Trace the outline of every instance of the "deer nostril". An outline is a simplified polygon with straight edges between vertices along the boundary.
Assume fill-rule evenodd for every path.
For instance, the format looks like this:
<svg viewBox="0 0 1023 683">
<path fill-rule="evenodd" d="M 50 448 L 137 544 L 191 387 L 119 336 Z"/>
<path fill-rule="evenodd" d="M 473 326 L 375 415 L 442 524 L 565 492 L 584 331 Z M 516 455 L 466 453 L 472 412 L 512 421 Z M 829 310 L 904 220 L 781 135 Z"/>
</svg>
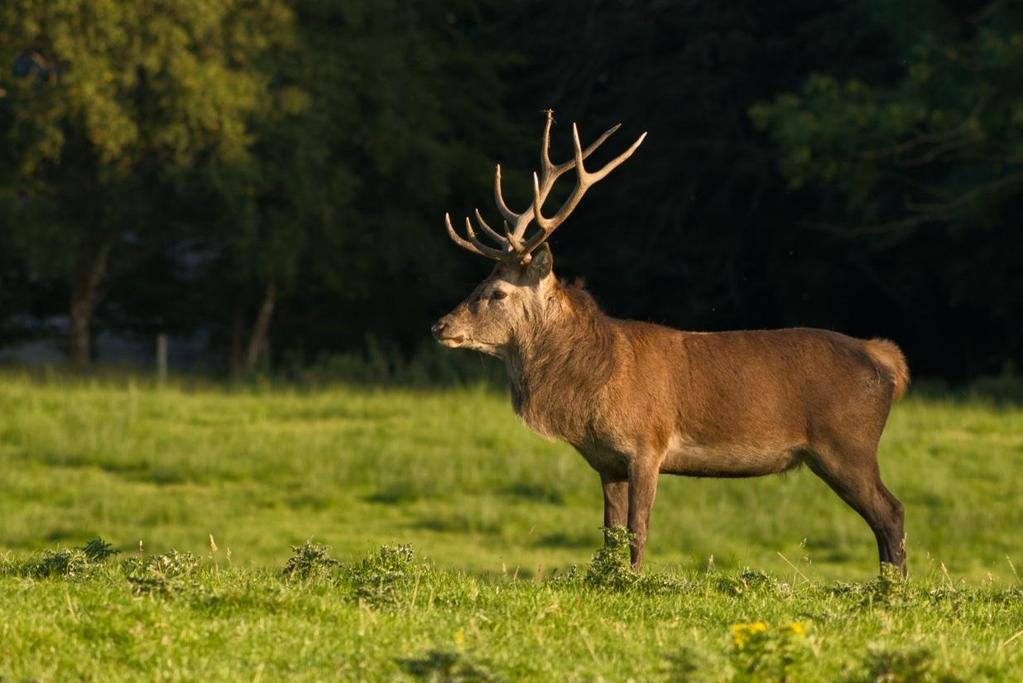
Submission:
<svg viewBox="0 0 1023 683">
<path fill-rule="evenodd" d="M 436 337 L 440 337 L 447 328 L 447 323 L 442 320 L 434 324 L 431 328 L 432 333 Z"/>
</svg>

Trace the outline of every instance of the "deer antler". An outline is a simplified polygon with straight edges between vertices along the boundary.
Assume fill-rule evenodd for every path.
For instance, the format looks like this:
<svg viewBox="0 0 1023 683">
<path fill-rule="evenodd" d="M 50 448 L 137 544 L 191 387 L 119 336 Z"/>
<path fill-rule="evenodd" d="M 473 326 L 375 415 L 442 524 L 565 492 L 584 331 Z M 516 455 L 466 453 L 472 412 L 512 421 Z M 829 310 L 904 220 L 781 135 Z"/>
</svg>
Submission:
<svg viewBox="0 0 1023 683">
<path fill-rule="evenodd" d="M 495 248 L 482 243 L 477 239 L 470 220 L 466 218 L 467 241 L 455 232 L 447 215 L 445 217 L 448 233 L 458 245 L 472 252 L 495 260 L 528 263 L 534 250 L 550 237 L 554 230 L 563 223 L 578 204 L 585 192 L 631 156 L 646 137 L 645 132 L 624 152 L 596 172 L 587 172 L 583 162 L 621 126 L 615 124 L 584 150 L 581 146 L 577 128 L 573 122 L 574 158 L 556 166 L 550 159 L 549 152 L 553 111 L 548 109 L 542 141 L 540 159 L 540 177 L 533 173 L 534 191 L 532 206 L 522 213 L 513 212 L 504 201 L 501 184 L 501 167 L 497 165 L 495 176 L 495 201 L 504 221 L 504 236 L 500 235 L 485 222 L 477 208 L 475 215 L 480 227 L 500 248 Z M 543 217 L 542 209 L 557 179 L 573 168 L 577 170 L 577 183 L 571 194 L 553 217 Z M 525 231 L 535 219 L 539 231 L 523 242 Z"/>
</svg>

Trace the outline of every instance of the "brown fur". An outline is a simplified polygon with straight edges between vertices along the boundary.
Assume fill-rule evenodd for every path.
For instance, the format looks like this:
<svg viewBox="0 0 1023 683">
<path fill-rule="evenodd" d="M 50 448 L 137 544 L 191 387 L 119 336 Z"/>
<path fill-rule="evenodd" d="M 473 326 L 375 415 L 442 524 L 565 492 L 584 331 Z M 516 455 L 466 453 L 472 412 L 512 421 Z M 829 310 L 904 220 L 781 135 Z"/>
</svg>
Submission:
<svg viewBox="0 0 1023 683">
<path fill-rule="evenodd" d="M 883 339 L 875 339 L 864 342 L 869 354 L 880 364 L 885 368 L 894 384 L 894 400 L 899 400 L 904 394 L 910 382 L 909 370 L 904 356 L 900 349 L 891 341 Z"/>
<path fill-rule="evenodd" d="M 562 439 L 574 446 L 600 475 L 604 489 L 606 527 L 627 523 L 634 536 L 633 564 L 640 566 L 659 473 L 713 477 L 746 477 L 780 473 L 804 463 L 823 479 L 874 529 L 881 562 L 905 568 L 902 507 L 880 480 L 876 451 L 892 402 L 903 395 L 910 379 L 904 357 L 893 343 L 883 340 L 860 341 L 835 332 L 805 328 L 711 333 L 685 332 L 653 324 L 613 319 L 603 314 L 591 296 L 581 287 L 561 285 L 552 275 L 550 251 L 544 246 L 528 267 L 500 266 L 471 296 L 433 329 L 443 344 L 473 348 L 502 357 L 508 365 L 515 411 L 540 435 Z M 498 300 L 491 297 L 498 288 L 505 294 Z"/>
</svg>

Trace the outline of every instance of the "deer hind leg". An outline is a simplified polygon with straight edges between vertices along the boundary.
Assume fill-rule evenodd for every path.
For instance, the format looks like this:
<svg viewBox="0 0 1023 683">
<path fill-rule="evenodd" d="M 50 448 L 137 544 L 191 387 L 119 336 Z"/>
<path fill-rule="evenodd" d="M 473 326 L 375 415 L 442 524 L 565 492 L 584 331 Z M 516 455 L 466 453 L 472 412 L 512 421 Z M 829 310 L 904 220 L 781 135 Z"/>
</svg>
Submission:
<svg viewBox="0 0 1023 683">
<path fill-rule="evenodd" d="M 807 459 L 808 466 L 830 486 L 837 494 L 865 520 L 875 534 L 881 566 L 889 563 L 906 575 L 907 571 L 904 538 L 904 507 L 884 485 L 880 477 L 875 449 L 849 449 L 831 454 L 815 454 Z"/>
<path fill-rule="evenodd" d="M 609 531 L 616 526 L 625 526 L 628 521 L 628 507 L 629 503 L 628 492 L 628 481 L 624 479 L 619 480 L 601 474 L 604 498 L 604 516 L 605 544 L 609 542 Z"/>
</svg>

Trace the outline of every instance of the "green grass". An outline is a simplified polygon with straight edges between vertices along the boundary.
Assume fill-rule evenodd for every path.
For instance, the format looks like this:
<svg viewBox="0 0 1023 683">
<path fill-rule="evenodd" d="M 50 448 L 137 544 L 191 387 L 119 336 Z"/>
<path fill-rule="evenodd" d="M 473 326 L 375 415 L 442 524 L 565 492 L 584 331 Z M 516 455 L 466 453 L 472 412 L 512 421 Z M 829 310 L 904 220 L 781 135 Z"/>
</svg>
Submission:
<svg viewBox="0 0 1023 683">
<path fill-rule="evenodd" d="M 0 384 L 0 679 L 384 679 L 470 675 L 508 680 L 736 679 L 788 675 L 791 680 L 869 680 L 896 671 L 888 680 L 1019 679 L 1023 672 L 1023 602 L 1017 565 L 1023 516 L 1016 485 L 1023 471 L 1023 410 L 912 398 L 896 406 L 880 449 L 883 478 L 906 507 L 911 579 L 907 584 L 876 579 L 876 547 L 867 526 L 811 473 L 728 481 L 663 478 L 654 512 L 644 580 L 630 587 L 593 586 L 584 576 L 602 540 L 599 479 L 569 447 L 534 437 L 514 416 L 506 397 L 483 388 L 441 391 L 232 391 L 214 387 L 156 389 L 145 382 L 36 379 L 7 374 Z M 282 573 L 293 549 L 309 540 L 328 546 L 336 561 L 305 579 Z M 99 535 L 122 552 L 100 563 L 76 553 L 43 553 L 78 546 Z M 382 568 L 378 547 L 411 543 L 416 559 Z M 147 560 L 172 548 L 199 558 L 195 566 L 181 559 Z M 749 634 L 732 624 L 759 623 Z M 805 634 L 785 627 L 805 623 Z"/>
</svg>

